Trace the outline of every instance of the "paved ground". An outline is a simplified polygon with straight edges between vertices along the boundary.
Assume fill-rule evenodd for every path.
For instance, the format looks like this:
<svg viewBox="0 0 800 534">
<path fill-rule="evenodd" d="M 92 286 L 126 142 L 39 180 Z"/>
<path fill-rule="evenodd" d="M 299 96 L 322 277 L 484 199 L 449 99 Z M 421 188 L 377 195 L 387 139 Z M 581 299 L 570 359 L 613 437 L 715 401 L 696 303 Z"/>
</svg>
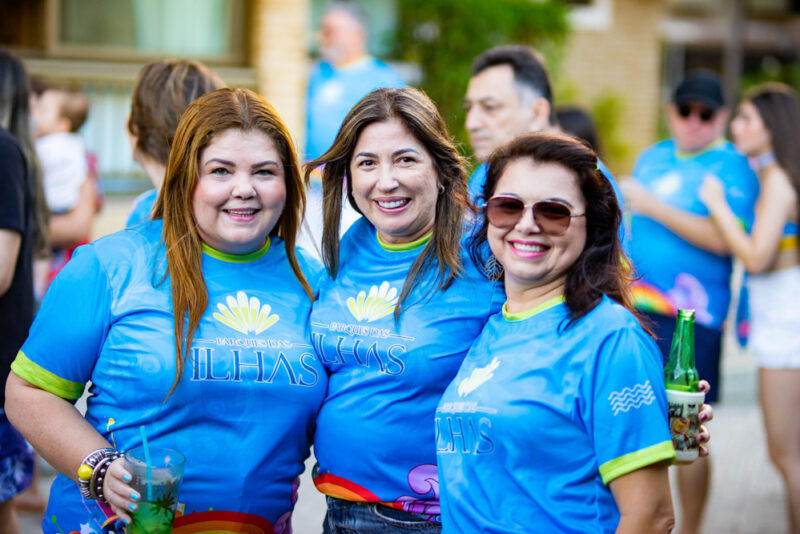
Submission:
<svg viewBox="0 0 800 534">
<path fill-rule="evenodd" d="M 756 371 L 751 356 L 737 350 L 727 339 L 723 368 L 722 403 L 716 407 L 714 420 L 711 424 L 712 440 L 711 446 L 713 466 L 711 493 L 702 531 L 709 534 L 782 534 L 787 532 L 782 481 L 768 460 L 763 434 L 763 426 L 756 395 Z M 295 534 L 320 534 L 325 505 L 324 499 L 314 488 L 308 474 L 313 463 L 310 459 L 302 481 L 293 521 Z M 119 200 L 111 199 L 99 224 L 101 228 L 113 228 L 122 224 L 124 209 L 113 209 L 124 204 Z M 31 534 L 41 532 L 39 525 L 42 518 L 28 514 L 22 517 L 22 534 Z M 38 482 L 45 495 L 52 476 L 45 473 Z"/>
</svg>

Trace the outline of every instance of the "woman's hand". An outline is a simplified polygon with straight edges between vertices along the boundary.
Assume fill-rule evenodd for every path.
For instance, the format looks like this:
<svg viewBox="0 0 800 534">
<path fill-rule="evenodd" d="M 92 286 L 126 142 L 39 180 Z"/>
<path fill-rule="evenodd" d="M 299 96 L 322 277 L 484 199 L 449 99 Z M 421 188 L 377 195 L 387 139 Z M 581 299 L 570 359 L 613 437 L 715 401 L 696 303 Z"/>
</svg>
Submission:
<svg viewBox="0 0 800 534">
<path fill-rule="evenodd" d="M 698 193 L 699 198 L 708 209 L 712 215 L 719 213 L 728 207 L 727 201 L 725 195 L 725 191 L 722 182 L 715 176 L 710 174 L 706 174 L 702 185 Z"/>
<path fill-rule="evenodd" d="M 705 457 L 709 455 L 709 451 L 704 444 L 710 440 L 710 434 L 705 425 L 701 424 L 698 436 L 699 448 L 699 457 Z M 704 403 L 698 416 L 700 423 L 707 423 L 713 419 L 713 408 L 707 404 Z M 711 388 L 709 383 L 705 380 L 700 380 L 700 391 L 708 394 Z"/>
<path fill-rule="evenodd" d="M 131 519 L 130 514 L 137 510 L 141 495 L 127 484 L 131 481 L 131 475 L 124 467 L 122 458 L 119 458 L 110 464 L 103 482 L 103 494 L 106 500 L 119 518 L 127 524 L 131 524 Z"/>
</svg>

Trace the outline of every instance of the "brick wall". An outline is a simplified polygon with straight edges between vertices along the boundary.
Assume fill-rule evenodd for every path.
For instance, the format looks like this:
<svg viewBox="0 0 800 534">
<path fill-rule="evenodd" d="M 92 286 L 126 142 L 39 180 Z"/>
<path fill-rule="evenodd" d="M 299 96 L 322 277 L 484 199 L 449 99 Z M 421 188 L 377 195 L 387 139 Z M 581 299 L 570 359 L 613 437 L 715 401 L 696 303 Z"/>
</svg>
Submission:
<svg viewBox="0 0 800 534">
<path fill-rule="evenodd" d="M 611 170 L 616 174 L 628 173 L 640 151 L 656 140 L 658 119 L 661 112 L 660 89 L 662 64 L 659 25 L 667 10 L 659 0 L 611 0 L 612 12 L 610 27 L 595 30 L 589 29 L 577 30 L 570 35 L 561 67 L 560 76 L 569 80 L 577 90 L 577 103 L 587 107 L 599 96 L 608 91 L 613 91 L 624 98 L 625 111 L 620 120 L 620 131 L 623 139 L 631 148 L 629 157 Z"/>
<path fill-rule="evenodd" d="M 304 111 L 305 91 L 309 67 L 306 48 L 308 25 L 310 18 L 310 0 L 254 0 L 252 27 L 252 41 L 251 45 L 252 63 L 257 72 L 257 81 L 259 92 L 270 101 L 287 124 L 299 151 L 303 145 L 305 132 Z"/>
</svg>

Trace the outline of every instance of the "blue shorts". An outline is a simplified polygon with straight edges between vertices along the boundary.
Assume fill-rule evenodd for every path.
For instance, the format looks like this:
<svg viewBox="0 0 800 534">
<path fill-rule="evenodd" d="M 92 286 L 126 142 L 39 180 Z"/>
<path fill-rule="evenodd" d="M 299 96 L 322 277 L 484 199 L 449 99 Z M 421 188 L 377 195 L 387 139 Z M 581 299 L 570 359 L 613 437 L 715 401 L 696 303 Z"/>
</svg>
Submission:
<svg viewBox="0 0 800 534">
<path fill-rule="evenodd" d="M 717 401 L 721 384 L 720 375 L 720 364 L 722 335 L 720 331 L 695 323 L 695 364 L 700 378 L 709 382 L 711 389 L 706 396 L 706 403 L 710 404 Z M 656 336 L 656 341 L 662 353 L 664 366 L 668 359 L 676 321 L 675 317 L 638 311 L 644 319 L 646 324 L 652 329 Z"/>
<path fill-rule="evenodd" d="M 401 534 L 415 532 L 437 534 L 441 532 L 441 523 L 429 521 L 420 515 L 389 507 L 379 503 L 363 502 L 356 502 L 327 497 L 328 508 L 323 527 L 323 534 Z"/>
<path fill-rule="evenodd" d="M 6 416 L 4 410 L 0 409 L 0 502 L 5 502 L 27 488 L 33 480 L 34 465 L 35 459 L 33 450 L 18 431 L 11 425 Z"/>
</svg>

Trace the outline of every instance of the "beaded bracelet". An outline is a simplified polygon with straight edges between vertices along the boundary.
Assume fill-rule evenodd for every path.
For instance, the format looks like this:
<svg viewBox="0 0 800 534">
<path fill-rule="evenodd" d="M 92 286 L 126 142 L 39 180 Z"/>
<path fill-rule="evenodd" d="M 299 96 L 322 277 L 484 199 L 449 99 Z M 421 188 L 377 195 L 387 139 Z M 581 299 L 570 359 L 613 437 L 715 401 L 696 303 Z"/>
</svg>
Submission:
<svg viewBox="0 0 800 534">
<path fill-rule="evenodd" d="M 93 451 L 84 458 L 78 470 L 78 483 L 81 494 L 84 498 L 96 500 L 106 503 L 103 493 L 103 481 L 108 468 L 111 463 L 118 458 L 121 457 L 121 453 L 112 448 L 103 448 Z"/>
</svg>

